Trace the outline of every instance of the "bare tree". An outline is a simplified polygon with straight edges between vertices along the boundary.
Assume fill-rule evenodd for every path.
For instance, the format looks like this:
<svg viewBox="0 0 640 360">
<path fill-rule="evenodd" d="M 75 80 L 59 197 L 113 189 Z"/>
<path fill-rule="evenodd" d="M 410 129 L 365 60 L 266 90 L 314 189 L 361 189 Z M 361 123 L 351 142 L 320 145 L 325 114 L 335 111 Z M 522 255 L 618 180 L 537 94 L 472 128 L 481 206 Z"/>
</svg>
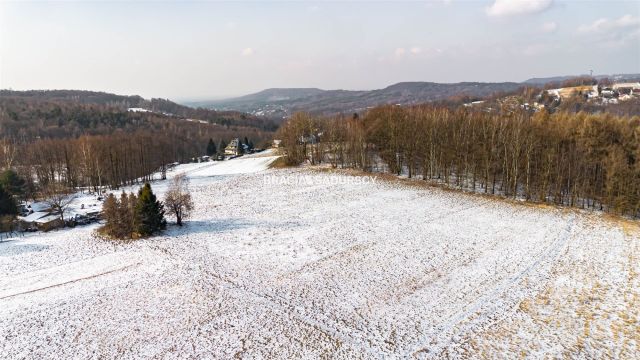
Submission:
<svg viewBox="0 0 640 360">
<path fill-rule="evenodd" d="M 185 174 L 178 174 L 173 180 L 173 182 L 165 196 L 165 205 L 176 218 L 177 225 L 182 227 L 182 220 L 188 217 L 193 209 L 193 204 L 188 187 L 188 179 Z"/>
<path fill-rule="evenodd" d="M 55 211 L 59 213 L 61 219 L 64 223 L 64 211 L 66 211 L 75 198 L 75 195 L 70 188 L 67 187 L 60 183 L 52 183 L 43 188 L 42 193 L 45 199 L 45 202 Z"/>
<path fill-rule="evenodd" d="M 18 146 L 16 140 L 12 138 L 5 138 L 0 140 L 0 157 L 2 160 L 2 164 L 0 167 L 4 167 L 6 169 L 12 168 L 16 155 Z"/>
</svg>

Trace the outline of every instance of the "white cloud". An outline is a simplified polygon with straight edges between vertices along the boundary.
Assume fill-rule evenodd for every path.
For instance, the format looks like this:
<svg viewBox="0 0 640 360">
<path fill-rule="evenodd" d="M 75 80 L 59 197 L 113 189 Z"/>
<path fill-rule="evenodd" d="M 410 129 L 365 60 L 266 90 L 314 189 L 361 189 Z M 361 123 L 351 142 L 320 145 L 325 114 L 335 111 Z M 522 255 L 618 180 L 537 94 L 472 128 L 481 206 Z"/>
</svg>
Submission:
<svg viewBox="0 0 640 360">
<path fill-rule="evenodd" d="M 245 56 L 252 56 L 254 54 L 254 50 L 251 48 L 249 47 L 242 50 L 242 55 Z"/>
<path fill-rule="evenodd" d="M 635 27 L 640 26 L 640 18 L 628 14 L 623 16 L 618 19 L 611 20 L 607 18 L 603 18 L 596 20 L 592 23 L 588 25 L 583 25 L 578 28 L 578 33 L 600 33 L 614 30 L 619 29 L 626 29 Z"/>
<path fill-rule="evenodd" d="M 578 26 L 577 33 L 585 36 L 585 40 L 605 48 L 615 48 L 627 46 L 629 44 L 637 44 L 640 39 L 640 17 L 635 17 L 628 14 L 616 19 L 603 18 L 595 20 L 592 24 Z"/>
<path fill-rule="evenodd" d="M 489 16 L 499 17 L 517 15 L 522 15 L 536 13 L 546 10 L 552 5 L 553 0 L 495 0 L 493 4 L 485 10 Z"/>
<path fill-rule="evenodd" d="M 413 54 L 420 54 L 422 51 L 423 50 L 419 47 L 415 46 L 411 48 L 410 51 Z"/>
<path fill-rule="evenodd" d="M 546 22 L 541 26 L 541 30 L 546 33 L 552 33 L 556 31 L 557 29 L 557 24 L 554 22 Z"/>
<path fill-rule="evenodd" d="M 406 52 L 405 48 L 397 48 L 395 51 L 395 55 L 398 57 L 400 57 L 404 56 Z"/>
</svg>

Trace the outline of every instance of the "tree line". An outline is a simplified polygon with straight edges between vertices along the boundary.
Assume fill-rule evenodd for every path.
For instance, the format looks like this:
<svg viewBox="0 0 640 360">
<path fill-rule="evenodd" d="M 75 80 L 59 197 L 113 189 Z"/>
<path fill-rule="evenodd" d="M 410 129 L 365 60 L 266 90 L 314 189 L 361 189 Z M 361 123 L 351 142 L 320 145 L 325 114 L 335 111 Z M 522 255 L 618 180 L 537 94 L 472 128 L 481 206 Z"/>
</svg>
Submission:
<svg viewBox="0 0 640 360">
<path fill-rule="evenodd" d="M 306 160 L 312 163 L 327 162 L 338 168 L 356 168 L 368 171 L 382 171 L 414 177 L 460 189 L 554 204 L 601 210 L 636 217 L 640 216 L 640 117 L 619 117 L 608 114 L 525 112 L 491 113 L 426 105 L 405 107 L 387 105 L 374 108 L 362 116 L 319 118 L 303 113 L 296 114 L 281 127 L 278 135 L 287 151 L 287 161 L 294 165 Z"/>
<path fill-rule="evenodd" d="M 69 188 L 81 188 L 98 192 L 104 188 L 115 189 L 121 186 L 134 184 L 150 180 L 153 173 L 159 171 L 163 179 L 170 164 L 176 162 L 189 162 L 193 158 L 203 154 L 208 150 L 208 141 L 214 137 L 220 139 L 220 151 L 223 151 L 226 141 L 248 133 L 262 142 L 266 142 L 268 134 L 245 129 L 228 130 L 207 124 L 204 128 L 188 122 L 182 125 L 172 124 L 155 129 L 132 129 L 126 132 L 118 131 L 104 135 L 83 135 L 72 138 L 39 138 L 27 140 L 16 136 L 6 136 L 0 139 L 0 170 L 13 169 L 26 180 L 26 196 L 35 199 L 39 190 L 54 182 L 62 183 Z"/>
</svg>

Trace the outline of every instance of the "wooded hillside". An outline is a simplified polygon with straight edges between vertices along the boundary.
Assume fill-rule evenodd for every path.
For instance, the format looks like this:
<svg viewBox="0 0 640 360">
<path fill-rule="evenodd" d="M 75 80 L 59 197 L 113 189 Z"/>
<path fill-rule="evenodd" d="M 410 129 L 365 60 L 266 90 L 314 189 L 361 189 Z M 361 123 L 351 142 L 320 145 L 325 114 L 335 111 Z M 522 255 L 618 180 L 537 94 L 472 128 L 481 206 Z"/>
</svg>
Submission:
<svg viewBox="0 0 640 360">
<path fill-rule="evenodd" d="M 252 116 L 233 112 L 218 112 L 202 109 L 191 109 L 166 100 L 156 99 L 148 101 L 136 96 L 127 96 L 81 91 L 38 91 L 18 92 L 5 90 L 0 92 L 0 169 L 16 169 L 28 183 L 32 193 L 52 183 L 59 183 L 69 188 L 88 187 L 95 189 L 106 186 L 112 188 L 142 180 L 151 173 L 166 168 L 167 164 L 174 162 L 189 162 L 191 158 L 205 154 L 208 142 L 225 143 L 234 138 L 246 138 L 258 145 L 269 142 L 277 125 L 272 122 Z M 126 111 L 130 107 L 142 107 L 152 111 L 146 112 Z"/>
</svg>

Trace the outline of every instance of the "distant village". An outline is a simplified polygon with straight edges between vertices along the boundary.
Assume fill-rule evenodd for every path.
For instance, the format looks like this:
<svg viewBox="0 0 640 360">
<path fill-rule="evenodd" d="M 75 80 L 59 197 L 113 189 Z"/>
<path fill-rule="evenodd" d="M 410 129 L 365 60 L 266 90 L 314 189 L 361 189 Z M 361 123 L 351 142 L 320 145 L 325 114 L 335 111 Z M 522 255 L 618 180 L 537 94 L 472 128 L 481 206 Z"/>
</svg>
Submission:
<svg viewBox="0 0 640 360">
<path fill-rule="evenodd" d="M 581 96 L 587 100 L 604 104 L 616 104 L 620 101 L 626 101 L 640 97 L 640 82 L 633 82 L 631 83 L 618 83 L 610 86 L 594 85 L 577 86 L 555 89 L 546 90 L 547 94 L 557 100 L 564 100 L 576 96 Z"/>
<path fill-rule="evenodd" d="M 603 106 L 617 104 L 628 101 L 640 99 L 640 82 L 627 82 L 608 85 L 599 84 L 591 85 L 583 85 L 549 89 L 543 90 L 535 96 L 533 102 L 526 101 L 522 96 L 512 95 L 500 98 L 496 100 L 496 104 L 499 108 L 516 109 L 518 108 L 535 112 L 543 110 L 547 110 L 552 111 L 562 103 L 571 100 L 580 100 L 590 104 Z M 484 100 L 479 100 L 463 104 L 466 107 L 474 107 L 481 106 L 487 111 L 498 110 L 491 107 L 491 102 Z"/>
</svg>

